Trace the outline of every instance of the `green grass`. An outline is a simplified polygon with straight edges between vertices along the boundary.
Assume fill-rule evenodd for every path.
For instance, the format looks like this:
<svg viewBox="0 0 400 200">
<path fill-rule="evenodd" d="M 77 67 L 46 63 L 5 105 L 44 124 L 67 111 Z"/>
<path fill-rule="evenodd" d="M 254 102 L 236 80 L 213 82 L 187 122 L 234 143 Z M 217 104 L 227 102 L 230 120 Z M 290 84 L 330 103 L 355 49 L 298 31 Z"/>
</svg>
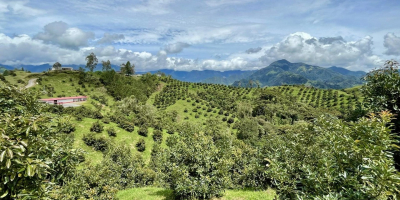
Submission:
<svg viewBox="0 0 400 200">
<path fill-rule="evenodd" d="M 16 75 L 17 76 L 13 76 L 11 75 L 5 76 L 5 79 L 12 85 L 16 85 L 18 87 L 23 87 L 27 85 L 29 80 L 29 79 L 33 78 L 29 76 L 32 76 L 40 74 L 38 73 L 29 73 L 25 71 L 15 71 Z M 18 80 L 22 79 L 25 83 L 18 83 Z"/>
<path fill-rule="evenodd" d="M 90 97 L 94 95 L 99 96 L 105 96 L 107 100 L 108 106 L 104 107 L 102 111 L 103 114 L 111 110 L 110 106 L 111 106 L 115 103 L 114 98 L 107 94 L 107 90 L 103 87 L 96 87 L 93 85 L 85 84 L 85 88 L 78 84 L 79 79 L 77 72 L 63 73 L 57 73 L 53 72 L 48 75 L 41 75 L 42 79 L 41 85 L 38 84 L 29 89 L 39 91 L 42 93 L 40 98 L 53 98 L 44 92 L 48 86 L 54 87 L 55 92 L 53 96 L 54 97 L 60 96 L 64 97 L 81 96 L 81 94 L 77 90 L 79 88 L 82 94 L 89 97 L 88 100 L 81 104 L 93 109 L 95 107 L 90 103 L 94 102 L 98 104 L 99 103 Z"/>
<path fill-rule="evenodd" d="M 155 143 L 152 137 L 153 132 L 153 128 L 149 128 L 149 132 L 147 137 L 142 136 L 137 133 L 139 127 L 135 126 L 135 130 L 131 133 L 120 128 L 116 124 L 111 122 L 110 124 L 100 123 L 105 126 L 103 132 L 99 133 L 95 133 L 98 137 L 103 136 L 110 139 L 115 142 L 120 144 L 124 143 L 129 146 L 133 155 L 141 155 L 146 163 L 150 162 L 151 155 L 151 151 Z M 99 164 L 103 158 L 103 154 L 99 151 L 94 150 L 90 147 L 85 144 L 82 139 L 85 134 L 90 133 L 90 128 L 93 123 L 97 121 L 96 119 L 85 118 L 81 121 L 76 121 L 76 130 L 74 133 L 75 138 L 74 147 L 76 148 L 80 148 L 87 152 L 86 159 L 88 163 L 95 164 Z M 141 137 L 144 139 L 146 144 L 146 148 L 144 152 L 140 152 L 136 149 L 135 145 Z M 117 134 L 116 137 L 110 137 L 106 130 L 112 126 L 116 131 Z M 161 146 L 165 147 L 166 146 L 165 142 L 169 135 L 169 134 L 164 131 L 163 134 L 163 141 Z"/>
<path fill-rule="evenodd" d="M 117 197 L 121 200 L 174 200 L 172 190 L 160 188 L 150 187 L 145 187 L 143 188 L 135 188 L 124 190 L 118 192 Z M 256 191 L 249 189 L 242 190 L 227 190 L 222 198 L 213 198 L 213 200 L 273 200 L 276 195 L 275 191 L 271 189 L 266 190 L 262 191 Z"/>
<path fill-rule="evenodd" d="M 233 115 L 231 113 L 229 116 L 221 115 L 217 113 L 221 110 L 218 108 L 213 108 L 211 112 L 207 112 L 208 107 L 204 104 L 205 105 L 201 105 L 201 102 L 197 103 L 196 104 L 195 106 L 191 105 L 196 101 L 192 100 L 189 102 L 187 102 L 187 98 L 186 100 L 177 100 L 176 103 L 166 108 L 167 111 L 173 111 L 173 110 L 177 111 L 178 115 L 178 122 L 189 121 L 193 123 L 195 123 L 203 125 L 208 119 L 212 117 L 216 118 L 221 121 L 222 124 L 228 125 L 227 121 L 222 121 L 222 118 L 225 117 L 228 119 Z M 193 111 L 196 107 L 197 111 L 198 112 L 193 112 Z M 202 107 L 197 109 L 197 106 L 201 106 Z M 198 119 L 194 116 L 199 115 Z M 237 120 L 239 119 L 235 118 L 234 117 L 236 123 Z M 205 107 L 206 108 L 204 111 L 202 108 Z M 231 133 L 235 131 L 231 129 Z M 185 109 L 187 109 L 187 112 L 184 112 Z M 188 119 L 185 120 L 186 116 Z M 207 116 L 203 115 L 207 114 Z"/>
</svg>

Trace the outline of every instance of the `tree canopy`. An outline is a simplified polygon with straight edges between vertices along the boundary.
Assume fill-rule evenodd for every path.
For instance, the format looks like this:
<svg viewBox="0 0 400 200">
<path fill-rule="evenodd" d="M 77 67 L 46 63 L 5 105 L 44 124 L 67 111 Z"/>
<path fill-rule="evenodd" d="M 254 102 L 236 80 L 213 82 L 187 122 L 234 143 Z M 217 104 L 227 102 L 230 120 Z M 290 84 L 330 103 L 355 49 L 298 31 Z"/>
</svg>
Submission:
<svg viewBox="0 0 400 200">
<path fill-rule="evenodd" d="M 92 73 L 94 69 L 95 69 L 98 62 L 98 60 L 95 54 L 92 52 L 91 54 L 86 57 L 86 62 L 87 60 L 86 67 L 87 68 L 88 68 Z"/>
</svg>

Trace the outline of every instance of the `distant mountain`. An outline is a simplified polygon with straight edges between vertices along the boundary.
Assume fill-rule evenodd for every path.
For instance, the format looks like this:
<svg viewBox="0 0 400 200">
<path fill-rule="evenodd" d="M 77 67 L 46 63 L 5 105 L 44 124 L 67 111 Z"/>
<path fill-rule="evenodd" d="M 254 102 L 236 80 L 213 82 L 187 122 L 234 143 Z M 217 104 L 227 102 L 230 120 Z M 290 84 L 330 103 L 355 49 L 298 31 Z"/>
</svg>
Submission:
<svg viewBox="0 0 400 200">
<path fill-rule="evenodd" d="M 339 89 L 351 87 L 356 85 L 363 84 L 359 77 L 362 73 L 356 72 L 357 77 L 352 75 L 355 73 L 345 71 L 346 69 L 342 70 L 337 67 L 332 69 L 300 63 L 292 63 L 286 60 L 280 60 L 270 64 L 269 66 L 258 70 L 248 77 L 232 84 L 235 86 L 242 86 L 249 87 L 251 82 L 255 88 L 257 82 L 261 86 L 277 86 L 285 84 L 293 84 L 297 85 L 304 84 L 320 88 L 326 88 Z M 351 75 L 342 74 L 344 73 L 350 74 Z"/>
<path fill-rule="evenodd" d="M 203 82 L 210 83 L 225 84 L 229 83 L 232 84 L 235 80 L 239 80 L 248 76 L 252 74 L 255 71 L 245 71 L 235 70 L 222 72 L 218 71 L 209 70 L 197 71 L 199 70 L 187 71 L 176 71 L 168 69 L 163 69 L 155 71 L 150 71 L 150 73 L 154 73 L 161 72 L 166 74 L 167 75 L 171 75 L 172 78 L 183 81 L 190 82 Z M 138 72 L 138 74 L 143 74 L 148 72 Z"/>
<path fill-rule="evenodd" d="M 248 77 L 254 73 L 256 71 L 242 71 L 242 73 L 238 74 L 233 74 L 227 77 L 225 76 L 217 76 L 206 79 L 201 81 L 201 82 L 206 83 L 221 84 L 226 85 L 230 85 L 234 83 L 234 82 Z"/>
<path fill-rule="evenodd" d="M 331 69 L 331 70 L 339 73 L 343 75 L 350 76 L 352 76 L 360 78 L 366 75 L 366 72 L 362 71 L 351 71 L 347 69 L 339 67 L 333 66 L 327 69 Z"/>
<path fill-rule="evenodd" d="M 14 67 L 6 65 L 4 65 L 0 64 L 0 69 L 4 70 L 2 71 L 7 70 L 13 70 L 14 68 Z"/>
</svg>

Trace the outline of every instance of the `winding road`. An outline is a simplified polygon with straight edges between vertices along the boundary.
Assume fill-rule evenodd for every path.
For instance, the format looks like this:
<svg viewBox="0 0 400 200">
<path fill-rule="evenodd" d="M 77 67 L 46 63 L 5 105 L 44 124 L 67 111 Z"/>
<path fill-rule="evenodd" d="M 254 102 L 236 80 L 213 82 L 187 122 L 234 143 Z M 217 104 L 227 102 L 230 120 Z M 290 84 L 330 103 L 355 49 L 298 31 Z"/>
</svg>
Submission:
<svg viewBox="0 0 400 200">
<path fill-rule="evenodd" d="M 31 79 L 27 82 L 29 83 L 25 86 L 25 88 L 29 88 L 35 86 L 37 78 L 33 78 L 35 79 Z"/>
</svg>

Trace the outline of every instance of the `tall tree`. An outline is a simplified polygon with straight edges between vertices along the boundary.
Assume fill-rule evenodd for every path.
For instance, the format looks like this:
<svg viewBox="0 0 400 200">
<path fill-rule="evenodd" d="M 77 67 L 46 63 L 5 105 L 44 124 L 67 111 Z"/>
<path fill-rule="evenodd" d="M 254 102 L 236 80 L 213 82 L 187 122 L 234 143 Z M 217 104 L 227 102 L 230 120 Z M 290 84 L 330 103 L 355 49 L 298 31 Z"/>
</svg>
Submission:
<svg viewBox="0 0 400 200">
<path fill-rule="evenodd" d="M 57 62 L 53 64 L 53 69 L 56 70 L 61 70 L 62 65 L 58 62 Z"/>
<path fill-rule="evenodd" d="M 134 74 L 134 65 L 131 65 L 131 64 L 128 60 L 126 64 L 122 64 L 121 67 L 121 73 L 126 75 L 129 76 Z"/>
<path fill-rule="evenodd" d="M 105 61 L 102 61 L 102 62 L 103 69 L 101 70 L 106 71 L 110 71 L 111 69 L 111 64 L 109 60 Z"/>
<path fill-rule="evenodd" d="M 95 68 L 98 62 L 98 60 L 95 54 L 92 52 L 91 54 L 86 57 L 87 65 L 86 63 L 86 68 L 88 68 L 92 73 Z"/>
</svg>

